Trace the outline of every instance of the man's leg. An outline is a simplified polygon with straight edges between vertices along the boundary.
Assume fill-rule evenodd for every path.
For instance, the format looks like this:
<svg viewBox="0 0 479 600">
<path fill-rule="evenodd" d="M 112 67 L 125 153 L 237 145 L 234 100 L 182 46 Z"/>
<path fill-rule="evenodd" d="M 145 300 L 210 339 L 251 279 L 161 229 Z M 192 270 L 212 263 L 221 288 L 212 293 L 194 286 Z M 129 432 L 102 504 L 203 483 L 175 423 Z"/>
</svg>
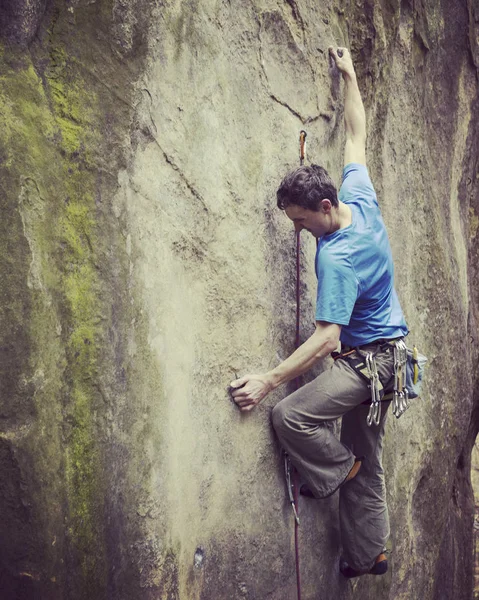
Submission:
<svg viewBox="0 0 479 600">
<path fill-rule="evenodd" d="M 391 402 L 381 403 L 381 417 L 379 425 L 368 426 L 366 420 L 370 407 L 366 405 L 360 405 L 342 417 L 341 440 L 355 455 L 360 455 L 365 457 L 358 475 L 340 490 L 340 524 L 344 558 L 353 569 L 363 572 L 368 571 L 374 565 L 376 557 L 383 552 L 390 533 L 382 457 L 383 440 L 387 411 Z M 379 354 L 376 358 L 379 371 L 383 373 L 391 372 L 393 365 L 392 352 Z"/>
<path fill-rule="evenodd" d="M 286 398 L 275 406 L 272 414 L 273 426 L 282 445 L 289 455 L 292 462 L 317 498 L 323 498 L 329 496 L 344 482 L 354 463 L 357 454 L 335 437 L 328 423 L 349 412 L 370 396 L 367 382 L 356 374 L 344 360 L 337 360 L 330 369 Z"/>
</svg>

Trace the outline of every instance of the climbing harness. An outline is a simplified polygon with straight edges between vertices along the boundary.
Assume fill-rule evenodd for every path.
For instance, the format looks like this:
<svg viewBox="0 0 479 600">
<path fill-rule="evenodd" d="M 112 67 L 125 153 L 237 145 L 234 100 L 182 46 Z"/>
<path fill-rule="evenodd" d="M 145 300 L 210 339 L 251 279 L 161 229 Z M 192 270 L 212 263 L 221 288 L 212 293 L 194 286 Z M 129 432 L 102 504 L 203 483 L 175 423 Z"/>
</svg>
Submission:
<svg viewBox="0 0 479 600">
<path fill-rule="evenodd" d="M 370 404 L 370 409 L 367 418 L 367 422 L 368 426 L 375 425 L 379 425 L 381 416 L 381 403 L 392 398 L 391 394 L 385 395 L 385 388 L 387 385 L 384 385 L 380 378 L 375 357 L 385 344 L 378 345 L 374 352 L 369 351 L 363 352 L 359 347 L 347 351 L 343 353 L 336 352 L 332 354 L 334 360 L 342 358 L 346 360 L 356 373 L 367 382 L 371 395 L 370 400 L 365 401 L 364 404 Z"/>
<path fill-rule="evenodd" d="M 415 345 L 412 350 L 408 349 L 403 339 L 399 338 L 391 340 L 378 340 L 376 351 L 363 352 L 360 347 L 349 349 L 341 353 L 332 353 L 333 359 L 345 359 L 355 372 L 367 382 L 371 392 L 371 398 L 362 404 L 370 404 L 370 409 L 367 418 L 367 425 L 379 424 L 381 416 L 381 403 L 392 401 L 392 412 L 398 419 L 409 408 L 411 399 L 418 397 L 420 393 L 422 383 L 424 368 L 427 358 L 418 352 Z M 394 359 L 394 369 L 393 374 L 389 380 L 383 383 L 379 376 L 376 361 L 376 355 L 381 351 L 391 351 L 392 348 Z M 391 392 L 385 393 L 390 386 L 393 381 L 393 387 Z"/>
</svg>

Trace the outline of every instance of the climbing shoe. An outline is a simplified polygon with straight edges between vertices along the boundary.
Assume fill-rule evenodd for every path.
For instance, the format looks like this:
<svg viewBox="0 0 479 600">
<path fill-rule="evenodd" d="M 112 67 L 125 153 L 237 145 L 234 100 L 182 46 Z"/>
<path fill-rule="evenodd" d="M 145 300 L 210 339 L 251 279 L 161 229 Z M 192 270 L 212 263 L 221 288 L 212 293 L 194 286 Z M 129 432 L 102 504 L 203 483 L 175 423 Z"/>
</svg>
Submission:
<svg viewBox="0 0 479 600">
<path fill-rule="evenodd" d="M 359 456 L 361 457 L 356 457 L 354 464 L 343 483 L 338 487 L 340 487 L 346 483 L 354 478 L 358 473 L 361 467 L 362 461 L 366 458 L 363 456 Z M 314 494 L 307 484 L 303 484 L 300 488 L 300 495 L 308 497 L 315 498 Z"/>
<path fill-rule="evenodd" d="M 352 578 L 360 576 L 366 574 L 378 575 L 382 575 L 386 573 L 388 569 L 388 563 L 386 555 L 382 552 L 376 559 L 375 563 L 369 571 L 365 572 L 360 572 L 354 569 L 342 558 L 340 561 L 339 569 L 343 576 L 347 578 Z"/>
<path fill-rule="evenodd" d="M 361 467 L 362 463 L 365 457 L 363 456 L 359 456 L 361 457 L 356 457 L 354 464 L 347 476 L 344 483 L 345 483 L 353 479 L 358 473 Z"/>
</svg>

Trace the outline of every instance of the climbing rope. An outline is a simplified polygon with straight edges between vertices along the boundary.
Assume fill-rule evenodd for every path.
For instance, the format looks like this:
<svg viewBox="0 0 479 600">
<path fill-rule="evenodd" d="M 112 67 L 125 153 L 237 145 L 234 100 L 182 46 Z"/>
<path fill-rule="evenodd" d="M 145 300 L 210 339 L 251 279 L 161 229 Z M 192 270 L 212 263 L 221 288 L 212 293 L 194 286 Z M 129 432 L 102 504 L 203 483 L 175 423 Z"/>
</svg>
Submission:
<svg viewBox="0 0 479 600">
<path fill-rule="evenodd" d="M 285 473 L 289 499 L 294 513 L 295 523 L 294 541 L 295 545 L 296 580 L 297 592 L 297 600 L 301 600 L 301 583 L 300 570 L 299 547 L 299 527 L 300 523 L 299 516 L 299 473 L 291 464 L 287 455 L 285 455 Z M 295 338 L 295 348 L 298 348 L 300 344 L 300 258 L 301 244 L 300 231 L 296 231 L 296 315 Z M 299 136 L 300 148 L 300 166 L 304 165 L 306 138 L 307 134 L 303 129 Z M 301 379 L 299 377 L 294 380 L 294 386 L 297 391 L 301 386 Z"/>
</svg>

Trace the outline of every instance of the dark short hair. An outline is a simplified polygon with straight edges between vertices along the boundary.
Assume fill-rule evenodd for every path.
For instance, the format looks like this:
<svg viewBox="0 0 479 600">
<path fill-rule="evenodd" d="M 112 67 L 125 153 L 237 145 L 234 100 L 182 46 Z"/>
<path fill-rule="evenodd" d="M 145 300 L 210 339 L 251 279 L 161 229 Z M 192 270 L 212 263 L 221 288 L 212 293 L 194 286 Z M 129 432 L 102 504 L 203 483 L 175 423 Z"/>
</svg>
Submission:
<svg viewBox="0 0 479 600">
<path fill-rule="evenodd" d="M 277 191 L 277 206 L 283 210 L 290 205 L 294 204 L 307 209 L 315 211 L 319 211 L 321 199 L 329 199 L 334 207 L 338 206 L 337 190 L 332 180 L 325 169 L 317 165 L 310 166 L 302 166 L 289 173 L 283 180 Z"/>
</svg>

